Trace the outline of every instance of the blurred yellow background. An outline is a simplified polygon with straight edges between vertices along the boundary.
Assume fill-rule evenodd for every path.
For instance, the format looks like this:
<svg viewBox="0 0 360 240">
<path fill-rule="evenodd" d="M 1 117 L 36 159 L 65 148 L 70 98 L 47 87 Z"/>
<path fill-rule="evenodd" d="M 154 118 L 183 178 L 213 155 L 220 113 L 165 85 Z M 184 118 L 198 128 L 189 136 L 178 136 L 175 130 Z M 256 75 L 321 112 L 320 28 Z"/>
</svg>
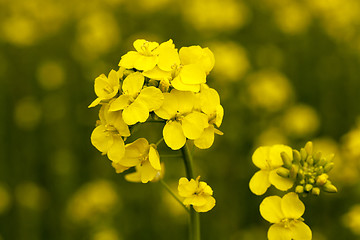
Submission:
<svg viewBox="0 0 360 240">
<path fill-rule="evenodd" d="M 209 48 L 214 52 L 216 64 L 208 79 L 208 84 L 219 92 L 226 113 L 221 128 L 224 136 L 217 136 L 212 149 L 195 151 L 195 170 L 213 189 L 217 204 L 213 210 L 201 215 L 202 239 L 256 240 L 265 239 L 268 224 L 259 214 L 258 206 L 262 199 L 252 194 L 247 185 L 256 168 L 251 161 L 252 153 L 257 146 L 281 143 L 300 149 L 309 139 L 313 141 L 316 149 L 328 153 L 335 152 L 335 167 L 329 175 L 340 192 L 303 199 L 306 207 L 304 218 L 313 231 L 315 240 L 346 239 L 360 239 L 360 1 L 356 0 L 252 0 L 79 0 L 75 1 L 65 0 L 0 0 L 0 240 L 77 239 L 110 240 L 139 239 L 182 240 L 187 238 L 187 214 L 157 183 L 137 184 L 125 182 L 122 175 L 116 174 L 109 161 L 90 144 L 90 134 L 94 127 L 98 112 L 87 107 L 95 97 L 92 84 L 96 76 L 116 68 L 121 56 L 132 49 L 132 42 L 139 38 L 161 42 L 172 39 L 177 47 L 196 45 Z M 180 176 L 184 175 L 183 163 L 178 159 L 164 159 L 166 170 L 165 180 L 175 189 Z"/>
</svg>

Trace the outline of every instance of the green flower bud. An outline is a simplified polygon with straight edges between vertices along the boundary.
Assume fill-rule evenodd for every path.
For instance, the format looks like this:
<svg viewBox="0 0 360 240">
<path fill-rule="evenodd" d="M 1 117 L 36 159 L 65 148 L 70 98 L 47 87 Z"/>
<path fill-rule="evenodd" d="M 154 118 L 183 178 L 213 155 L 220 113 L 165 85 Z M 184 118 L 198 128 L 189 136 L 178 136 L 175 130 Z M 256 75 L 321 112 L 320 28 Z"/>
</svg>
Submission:
<svg viewBox="0 0 360 240">
<path fill-rule="evenodd" d="M 290 178 L 296 178 L 297 175 L 299 170 L 299 166 L 295 164 L 294 163 L 291 167 L 290 172 Z"/>
<path fill-rule="evenodd" d="M 314 184 L 315 182 L 315 181 L 314 177 L 312 177 L 307 181 L 311 184 Z"/>
<path fill-rule="evenodd" d="M 308 184 L 306 184 L 304 188 L 304 189 L 306 192 L 310 192 L 312 190 L 313 186 L 314 185 Z"/>
<path fill-rule="evenodd" d="M 335 193 L 337 192 L 337 188 L 333 185 L 332 184 L 330 181 L 327 181 L 323 187 L 323 190 L 329 193 Z"/>
<path fill-rule="evenodd" d="M 301 158 L 301 160 L 305 160 L 306 159 L 308 155 L 305 149 L 303 148 L 301 148 L 300 152 Z"/>
<path fill-rule="evenodd" d="M 277 172 L 278 175 L 285 178 L 289 178 L 290 172 L 288 169 L 282 167 L 278 169 Z"/>
<path fill-rule="evenodd" d="M 301 169 L 300 168 L 297 174 L 298 178 L 301 180 L 303 180 L 305 178 L 304 171 Z"/>
<path fill-rule="evenodd" d="M 321 152 L 317 152 L 317 153 L 313 155 L 314 163 L 317 164 L 318 164 L 318 163 L 320 160 L 322 156 L 322 153 Z"/>
<path fill-rule="evenodd" d="M 298 182 L 301 184 L 305 184 L 305 179 L 303 179 Z"/>
<path fill-rule="evenodd" d="M 318 163 L 317 165 L 320 166 L 324 166 L 327 162 L 325 158 L 321 158 Z"/>
<path fill-rule="evenodd" d="M 320 188 L 316 187 L 314 187 L 311 192 L 313 195 L 319 196 L 320 194 Z"/>
<path fill-rule="evenodd" d="M 319 166 L 321 167 L 317 168 L 316 173 L 316 175 L 322 175 L 320 174 L 324 173 L 324 169 L 323 166 Z"/>
<path fill-rule="evenodd" d="M 305 145 L 304 149 L 305 149 L 308 155 L 312 155 L 313 149 L 313 143 L 310 141 L 308 141 Z"/>
<path fill-rule="evenodd" d="M 157 87 L 159 84 L 157 80 L 149 79 L 151 80 L 149 80 L 147 85 L 150 86 L 152 86 Z"/>
<path fill-rule="evenodd" d="M 292 160 L 290 158 L 287 154 L 286 152 L 282 152 L 281 155 L 281 157 L 283 161 L 284 167 L 288 169 L 291 169 L 292 164 Z"/>
<path fill-rule="evenodd" d="M 301 159 L 301 155 L 300 155 L 299 151 L 295 150 L 293 150 L 293 158 L 295 163 L 299 163 Z"/>
<path fill-rule="evenodd" d="M 307 160 L 306 158 L 307 163 L 311 166 L 313 165 L 314 161 L 312 156 L 308 156 Z"/>
<path fill-rule="evenodd" d="M 324 166 L 324 170 L 326 173 L 330 171 L 330 169 L 331 171 L 334 166 L 334 163 L 333 162 L 329 162 Z"/>
<path fill-rule="evenodd" d="M 335 156 L 335 154 L 331 154 L 326 157 L 326 158 L 328 162 L 332 162 Z"/>
<path fill-rule="evenodd" d="M 297 185 L 295 189 L 295 192 L 300 194 L 301 193 L 305 192 L 304 191 L 304 187 L 301 185 Z"/>
</svg>

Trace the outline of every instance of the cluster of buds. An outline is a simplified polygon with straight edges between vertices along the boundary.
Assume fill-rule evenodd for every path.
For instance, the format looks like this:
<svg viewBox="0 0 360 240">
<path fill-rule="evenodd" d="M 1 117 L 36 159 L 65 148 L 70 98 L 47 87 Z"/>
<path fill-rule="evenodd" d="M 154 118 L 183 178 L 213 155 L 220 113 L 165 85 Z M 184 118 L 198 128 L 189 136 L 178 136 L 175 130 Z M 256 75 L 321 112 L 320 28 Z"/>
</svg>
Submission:
<svg viewBox="0 0 360 240">
<path fill-rule="evenodd" d="M 307 142 L 304 148 L 301 148 L 300 151 L 294 150 L 292 151 L 293 155 L 291 161 L 291 157 L 285 152 L 281 152 L 281 157 L 283 161 L 283 168 L 278 169 L 277 173 L 281 176 L 287 178 L 294 179 L 295 185 L 295 192 L 304 196 L 307 196 L 308 194 L 319 195 L 321 190 L 329 193 L 333 193 L 337 192 L 337 188 L 333 185 L 329 179 L 328 172 L 333 168 L 334 164 L 333 162 L 334 154 L 327 156 L 323 156 L 322 152 L 314 152 L 312 142 Z"/>
</svg>

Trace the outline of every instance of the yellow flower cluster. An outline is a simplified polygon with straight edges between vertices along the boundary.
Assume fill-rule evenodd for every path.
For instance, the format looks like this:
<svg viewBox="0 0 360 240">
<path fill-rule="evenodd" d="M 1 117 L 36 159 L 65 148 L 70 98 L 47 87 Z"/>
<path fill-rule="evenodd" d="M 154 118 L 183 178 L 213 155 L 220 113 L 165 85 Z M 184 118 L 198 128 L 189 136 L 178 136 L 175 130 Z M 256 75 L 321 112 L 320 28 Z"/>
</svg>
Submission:
<svg viewBox="0 0 360 240">
<path fill-rule="evenodd" d="M 303 221 L 301 217 L 305 210 L 305 206 L 299 199 L 298 194 L 304 197 L 310 194 L 319 195 L 321 190 L 331 193 L 337 192 L 336 188 L 331 182 L 327 173 L 333 168 L 334 164 L 332 161 L 334 155 L 322 156 L 321 152 L 314 152 L 312 143 L 308 142 L 305 146 L 298 151 L 284 145 L 263 146 L 256 149 L 252 157 L 253 164 L 261 169 L 253 175 L 249 184 L 250 190 L 257 195 L 263 195 L 271 185 L 275 186 L 278 190 L 287 191 L 293 187 L 296 189 L 288 193 L 281 198 L 278 196 L 271 196 L 264 199 L 260 206 L 260 212 L 264 219 L 274 224 L 269 228 L 268 235 L 268 239 L 300 240 L 310 240 L 312 236 L 311 230 Z"/>
<path fill-rule="evenodd" d="M 131 130 L 133 126 L 150 120 L 164 123 L 163 138 L 168 147 L 174 150 L 178 150 L 184 146 L 187 139 L 193 140 L 195 145 L 202 150 L 212 146 L 215 134 L 223 134 L 217 128 L 221 125 L 224 111 L 220 103 L 220 98 L 218 92 L 206 85 L 206 78 L 214 66 L 214 56 L 210 49 L 197 46 L 183 47 L 179 50 L 175 48 L 172 40 L 161 43 L 147 41 L 143 39 L 137 39 L 133 45 L 136 51 L 130 51 L 121 57 L 118 70 L 111 70 L 108 76 L 102 74 L 95 79 L 94 87 L 97 97 L 88 107 L 94 107 L 101 104 L 97 125 L 91 136 L 91 141 L 94 146 L 111 160 L 116 172 L 120 173 L 134 166 L 137 171 L 127 175 L 126 180 L 146 183 L 157 179 L 161 172 L 160 157 L 155 144 L 151 144 L 144 138 L 138 139 L 131 143 L 125 144 L 126 139 L 131 135 Z"/>
</svg>

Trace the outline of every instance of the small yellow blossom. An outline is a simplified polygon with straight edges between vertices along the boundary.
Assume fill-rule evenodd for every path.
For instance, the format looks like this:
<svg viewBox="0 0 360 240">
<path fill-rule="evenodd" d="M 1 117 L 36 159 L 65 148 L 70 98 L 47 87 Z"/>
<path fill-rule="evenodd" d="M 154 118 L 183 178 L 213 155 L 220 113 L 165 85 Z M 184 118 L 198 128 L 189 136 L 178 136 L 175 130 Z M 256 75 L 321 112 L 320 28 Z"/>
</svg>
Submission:
<svg viewBox="0 0 360 240">
<path fill-rule="evenodd" d="M 215 205 L 215 198 L 211 196 L 213 195 L 213 191 L 209 185 L 203 181 L 199 181 L 200 176 L 195 179 L 197 180 L 191 179 L 190 181 L 184 177 L 180 178 L 178 188 L 178 192 L 180 196 L 185 198 L 183 202 L 185 206 L 192 205 L 197 212 L 206 212 L 212 209 Z"/>
<path fill-rule="evenodd" d="M 312 234 L 311 230 L 303 221 L 301 217 L 305 211 L 305 207 L 298 197 L 297 193 L 291 192 L 281 198 L 278 196 L 271 196 L 264 199 L 260 205 L 260 212 L 263 218 L 273 224 L 268 231 L 268 240 L 312 240 Z"/>
<path fill-rule="evenodd" d="M 136 166 L 136 172 L 125 175 L 126 180 L 133 182 L 137 182 L 141 181 L 142 183 L 146 183 L 154 179 L 161 170 L 160 157 L 157 151 L 155 146 L 153 144 L 149 144 L 145 138 L 140 138 L 135 141 L 125 146 L 125 154 L 123 158 L 119 162 L 119 164 L 125 167 L 132 167 Z"/>
<path fill-rule="evenodd" d="M 97 105 L 103 100 L 108 100 L 112 98 L 118 93 L 120 85 L 119 78 L 122 77 L 122 71 L 116 72 L 115 70 L 111 70 L 107 78 L 104 74 L 102 74 L 94 80 L 95 81 L 94 86 L 95 92 L 98 97 L 98 98 L 93 101 L 89 106 L 89 108 L 93 107 Z"/>
<path fill-rule="evenodd" d="M 99 113 L 100 123 L 93 131 L 91 135 L 91 142 L 98 150 L 104 154 L 107 154 L 109 159 L 114 162 L 119 162 L 122 157 L 124 156 L 125 150 L 124 142 L 122 136 L 126 137 L 130 136 L 130 132 L 122 117 L 122 112 L 120 111 L 112 112 L 108 111 L 109 107 L 109 104 L 104 104 L 101 108 Z"/>
<path fill-rule="evenodd" d="M 112 102 L 109 111 L 116 111 L 123 110 L 122 114 L 125 124 L 132 125 L 138 122 L 145 122 L 148 117 L 150 112 L 159 108 L 162 104 L 164 97 L 161 91 L 157 88 L 152 86 L 143 88 L 144 82 L 144 76 L 138 72 L 134 72 L 129 75 L 125 78 L 123 82 L 122 87 L 123 94 L 118 97 L 117 99 Z"/>
<path fill-rule="evenodd" d="M 196 139 L 200 137 L 203 133 L 204 129 L 208 127 L 208 123 L 207 116 L 203 113 L 197 111 L 193 111 L 195 102 L 195 97 L 194 93 L 187 91 L 179 91 L 174 89 L 169 93 L 164 93 L 164 102 L 162 106 L 158 109 L 154 111 L 159 117 L 168 120 L 163 130 L 163 134 L 165 143 L 173 150 L 177 150 L 184 146 L 187 138 L 192 139 Z"/>
<path fill-rule="evenodd" d="M 215 126 L 220 127 L 223 118 L 224 112 L 223 108 L 220 104 L 220 99 L 219 95 L 216 90 L 208 87 L 204 84 L 199 94 L 197 94 L 200 106 L 200 110 L 208 116 L 208 120 L 209 126 L 205 128 L 202 135 L 198 138 L 194 140 L 194 145 L 201 149 L 206 149 L 211 147 L 214 141 L 214 135 L 215 133 L 220 135 L 224 134 L 222 132 L 215 128 Z"/>
<path fill-rule="evenodd" d="M 133 44 L 133 45 L 136 50 L 137 51 L 130 51 L 126 54 L 122 56 L 120 62 L 119 61 L 119 66 L 129 69 L 136 68 L 136 69 L 145 71 L 153 69 L 156 65 L 158 60 L 157 54 L 153 51 L 160 45 L 156 42 L 149 42 L 143 39 L 137 39 Z"/>
<path fill-rule="evenodd" d="M 282 191 L 285 191 L 289 189 L 293 186 L 294 180 L 289 178 L 285 178 L 278 175 L 277 172 L 281 167 L 283 165 L 283 161 L 281 157 L 281 153 L 284 152 L 292 159 L 293 154 L 291 148 L 287 146 L 278 144 L 278 145 L 260 147 L 256 149 L 252 157 L 253 162 L 260 170 L 254 174 L 250 181 L 249 185 L 250 189 L 253 193 L 257 195 L 261 195 L 265 193 L 270 186 L 273 185 L 278 189 Z"/>
<path fill-rule="evenodd" d="M 189 47 L 182 47 L 179 52 L 179 56 L 181 61 L 181 65 L 179 68 L 175 78 L 171 82 L 172 86 L 177 90 L 186 91 L 199 92 L 202 84 L 206 83 L 206 77 L 212 69 L 214 65 L 215 61 L 214 55 L 209 48 L 202 48 L 199 46 L 191 46 Z"/>
</svg>

